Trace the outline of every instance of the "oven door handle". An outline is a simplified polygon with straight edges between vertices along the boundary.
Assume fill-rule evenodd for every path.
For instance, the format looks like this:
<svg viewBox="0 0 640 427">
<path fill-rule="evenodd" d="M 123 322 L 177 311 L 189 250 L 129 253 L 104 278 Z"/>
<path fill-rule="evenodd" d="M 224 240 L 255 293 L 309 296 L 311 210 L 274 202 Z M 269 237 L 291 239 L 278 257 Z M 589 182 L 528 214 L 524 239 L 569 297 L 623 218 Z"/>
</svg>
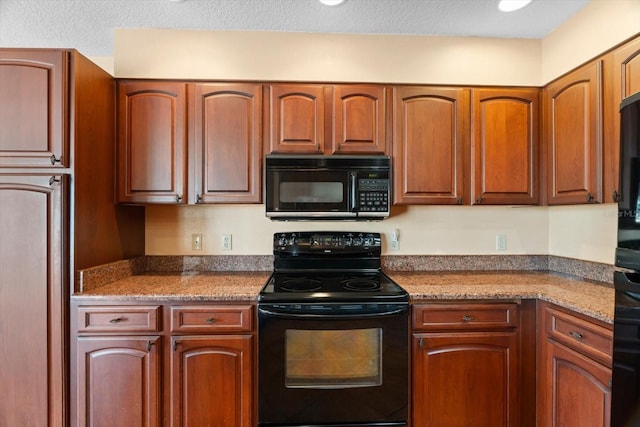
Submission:
<svg viewBox="0 0 640 427">
<path fill-rule="evenodd" d="M 363 311 L 356 313 L 351 313 L 347 314 L 341 313 L 337 314 L 325 313 L 293 312 L 285 310 L 258 308 L 258 314 L 267 317 L 276 317 L 284 319 L 343 319 L 366 318 L 387 317 L 402 314 L 408 310 L 408 306 L 395 309 L 380 311 Z"/>
</svg>

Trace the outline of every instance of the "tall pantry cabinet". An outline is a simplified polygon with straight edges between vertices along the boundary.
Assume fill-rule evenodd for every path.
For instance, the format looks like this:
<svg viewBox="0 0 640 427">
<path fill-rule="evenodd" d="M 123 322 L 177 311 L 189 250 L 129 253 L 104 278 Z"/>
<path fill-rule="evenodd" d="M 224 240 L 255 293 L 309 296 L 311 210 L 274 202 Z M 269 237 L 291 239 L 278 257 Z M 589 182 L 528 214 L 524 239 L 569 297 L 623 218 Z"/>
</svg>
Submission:
<svg viewBox="0 0 640 427">
<path fill-rule="evenodd" d="M 114 201 L 114 118 L 115 84 L 113 78 L 75 50 L 31 49 L 0 49 L 0 397 L 0 426 L 65 427 L 70 417 L 68 411 L 68 314 L 69 296 L 74 290 L 74 270 L 144 254 L 144 210 L 139 207 L 115 206 Z"/>
</svg>

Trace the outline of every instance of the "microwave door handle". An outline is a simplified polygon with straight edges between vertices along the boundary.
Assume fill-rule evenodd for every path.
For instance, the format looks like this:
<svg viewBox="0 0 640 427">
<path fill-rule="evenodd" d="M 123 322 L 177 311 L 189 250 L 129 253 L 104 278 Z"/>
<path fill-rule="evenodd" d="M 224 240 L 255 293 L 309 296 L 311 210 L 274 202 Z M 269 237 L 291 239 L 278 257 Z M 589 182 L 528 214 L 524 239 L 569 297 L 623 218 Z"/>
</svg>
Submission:
<svg viewBox="0 0 640 427">
<path fill-rule="evenodd" d="M 357 203 L 356 190 L 357 172 L 351 172 L 350 175 L 350 205 L 351 203 L 350 210 L 352 212 L 356 212 L 358 207 Z"/>
</svg>

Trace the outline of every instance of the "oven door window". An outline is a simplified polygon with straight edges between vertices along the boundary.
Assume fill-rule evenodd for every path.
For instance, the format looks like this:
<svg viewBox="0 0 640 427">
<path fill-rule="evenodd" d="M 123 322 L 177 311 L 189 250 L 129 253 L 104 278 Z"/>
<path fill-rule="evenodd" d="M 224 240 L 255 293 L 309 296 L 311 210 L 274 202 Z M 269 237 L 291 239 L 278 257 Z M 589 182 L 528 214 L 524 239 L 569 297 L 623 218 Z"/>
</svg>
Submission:
<svg viewBox="0 0 640 427">
<path fill-rule="evenodd" d="M 344 388 L 378 386 L 382 384 L 382 329 L 378 328 L 368 329 L 324 330 L 308 330 L 290 329 L 286 331 L 285 358 L 285 387 L 290 388 Z"/>
</svg>

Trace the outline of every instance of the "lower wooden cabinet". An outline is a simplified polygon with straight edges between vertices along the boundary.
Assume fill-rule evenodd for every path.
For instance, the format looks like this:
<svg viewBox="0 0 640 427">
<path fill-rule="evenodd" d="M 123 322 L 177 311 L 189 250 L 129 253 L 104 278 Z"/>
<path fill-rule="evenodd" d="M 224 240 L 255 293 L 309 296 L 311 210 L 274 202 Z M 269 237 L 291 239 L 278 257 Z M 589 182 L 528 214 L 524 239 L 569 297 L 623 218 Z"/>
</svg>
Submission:
<svg viewBox="0 0 640 427">
<path fill-rule="evenodd" d="M 610 426 L 611 382 L 611 360 L 612 330 L 609 326 L 542 302 L 538 312 L 540 324 L 539 350 L 538 425 L 552 427 L 606 427 Z"/>
<path fill-rule="evenodd" d="M 173 425 L 187 427 L 210 426 L 247 427 L 252 426 L 252 392 L 253 384 L 251 372 L 253 337 L 245 335 L 234 336 L 176 337 L 172 338 L 171 376 L 171 408 Z"/>
<path fill-rule="evenodd" d="M 79 386 L 77 392 L 77 410 L 75 420 L 78 426 L 106 427 L 121 426 L 132 426 L 151 427 L 160 425 L 160 386 L 161 382 L 160 355 L 160 337 L 93 337 L 78 337 L 77 344 L 77 381 Z"/>
<path fill-rule="evenodd" d="M 255 334 L 252 305 L 199 304 L 187 306 L 143 303 L 123 305 L 103 302 L 99 304 L 72 301 L 71 322 L 75 338 L 71 372 L 72 376 L 71 427 L 109 427 L 113 426 L 144 427 L 162 426 L 191 427 L 209 426 L 224 427 L 249 427 L 254 425 L 254 362 Z"/>
<path fill-rule="evenodd" d="M 518 305 L 514 303 L 461 303 L 451 304 L 429 303 L 415 305 L 413 309 L 413 334 L 412 338 L 413 364 L 413 426 L 427 427 L 470 426 L 521 426 L 519 415 L 520 396 L 519 391 L 519 369 Z"/>
</svg>

